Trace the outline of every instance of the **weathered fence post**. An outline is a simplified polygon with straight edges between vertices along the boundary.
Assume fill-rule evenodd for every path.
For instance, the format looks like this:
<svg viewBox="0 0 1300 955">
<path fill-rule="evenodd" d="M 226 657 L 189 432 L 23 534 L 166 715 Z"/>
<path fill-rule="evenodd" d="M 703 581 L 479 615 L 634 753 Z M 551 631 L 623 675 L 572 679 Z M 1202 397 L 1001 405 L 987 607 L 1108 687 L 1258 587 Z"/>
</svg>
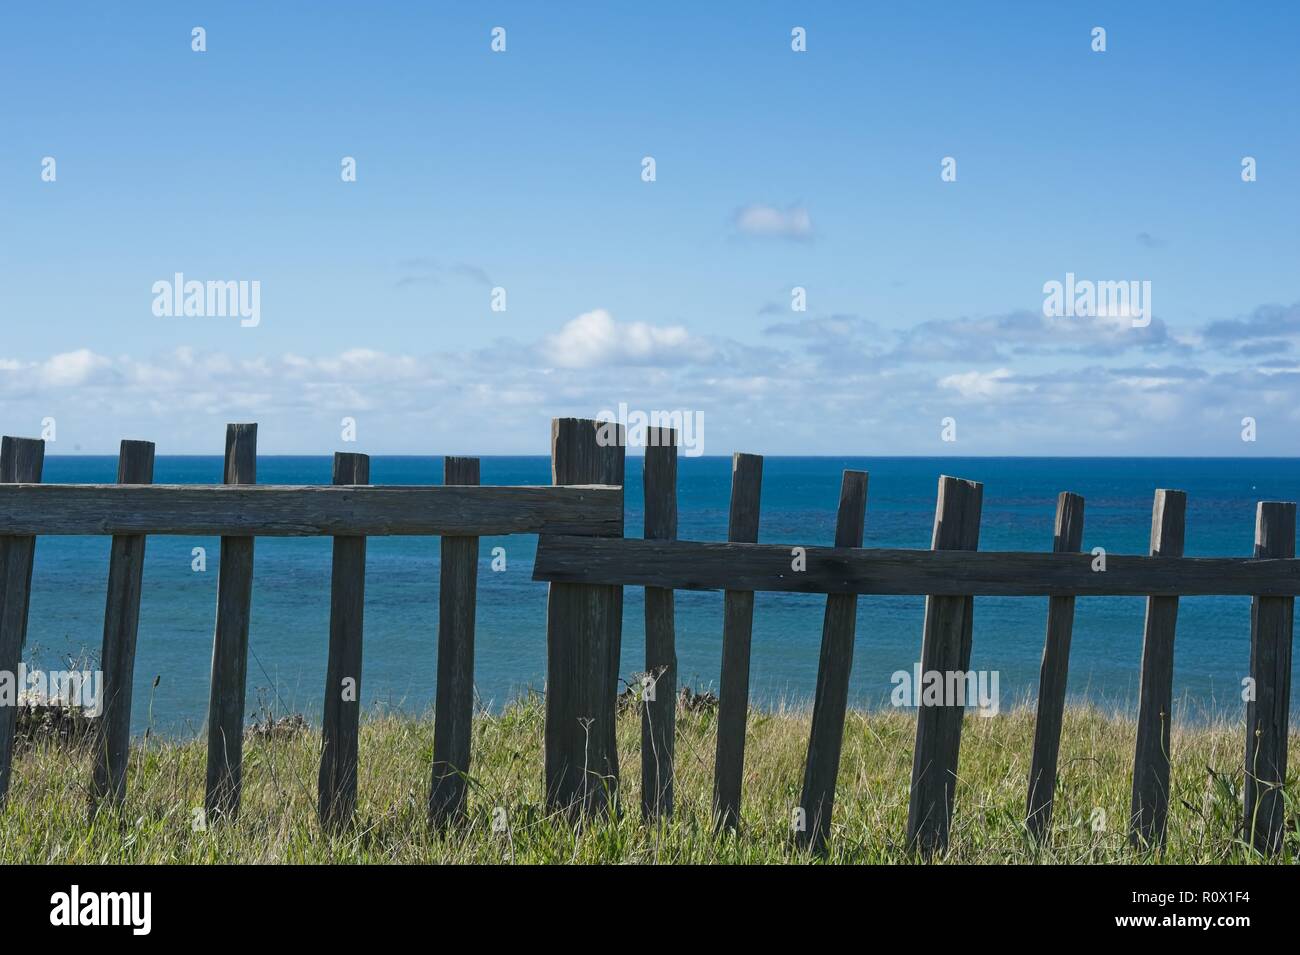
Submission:
<svg viewBox="0 0 1300 955">
<path fill-rule="evenodd" d="M 354 536 L 334 536 L 333 541 L 329 643 L 323 712 L 321 753 L 318 780 L 318 817 L 323 828 L 337 832 L 349 825 L 353 817 L 356 801 L 359 745 L 358 741 L 363 650 L 365 581 L 367 538 Z M 340 452 L 334 455 L 332 481 L 336 485 L 369 485 L 369 458 L 366 454 Z"/>
<path fill-rule="evenodd" d="M 677 664 L 675 646 L 674 594 L 671 589 L 647 587 L 645 591 L 645 664 L 651 691 L 642 705 L 642 816 L 648 821 L 661 817 L 669 817 L 673 814 Z M 669 428 L 649 428 L 647 434 L 644 467 L 644 538 L 672 540 L 677 536 L 677 462 L 676 430 Z"/>
<path fill-rule="evenodd" d="M 35 543 L 35 537 L 0 537 L 0 673 L 13 674 L 15 694 L 12 707 L 0 705 L 0 806 L 6 801 L 11 774 L 18 713 L 17 674 L 27 627 Z M 0 483 L 40 483 L 42 474 L 45 443 L 41 440 L 4 436 L 0 446 Z"/>
<path fill-rule="evenodd" d="M 429 804 L 430 822 L 438 826 L 465 813 L 467 801 L 467 781 L 470 765 L 474 691 L 474 647 L 479 539 L 475 537 L 442 537 L 441 546 L 439 627 L 432 780 Z M 446 457 L 444 463 L 444 485 L 478 485 L 480 481 L 480 462 L 478 458 Z"/>
<path fill-rule="evenodd" d="M 242 788 L 242 747 L 249 625 L 253 571 L 254 537 L 222 537 L 220 549 L 220 564 L 208 720 L 208 744 L 205 812 L 209 822 L 220 816 L 237 817 Z M 256 424 L 228 424 L 223 483 L 232 484 L 256 484 Z"/>
<path fill-rule="evenodd" d="M 925 705 L 922 685 L 912 689 L 918 709 L 907 836 L 908 844 L 927 855 L 947 848 L 955 791 L 964 707 L 955 700 L 942 700 L 939 705 Z M 972 645 L 973 596 L 927 596 L 926 601 L 921 658 L 921 684 L 936 672 L 947 688 L 951 674 L 968 672 Z M 943 475 L 940 480 L 931 549 L 977 550 L 983 485 Z"/>
<path fill-rule="evenodd" d="M 610 585 L 552 583 L 549 588 L 547 630 L 547 672 L 545 750 L 547 804 L 551 809 L 580 810 L 585 815 L 617 810 L 618 763 L 616 742 L 617 678 L 621 645 L 622 587 Z M 624 485 L 625 429 L 616 423 L 562 417 L 552 422 L 552 465 L 554 485 Z M 621 521 L 614 536 L 623 534 Z"/>
<path fill-rule="evenodd" d="M 1073 595 L 1049 597 L 1046 635 L 1041 664 L 1035 729 L 1027 796 L 1026 824 L 1031 834 L 1040 841 L 1045 838 L 1050 828 L 1068 676 L 1068 666 L 1076 599 Z M 1076 494 L 1061 492 L 1057 502 L 1053 552 L 1058 553 L 1075 553 L 1081 549 L 1085 499 Z"/>
<path fill-rule="evenodd" d="M 1294 605 L 1294 596 L 1278 597 L 1258 597 L 1252 598 L 1250 673 L 1254 691 L 1247 703 L 1245 760 L 1244 815 L 1247 838 L 1259 853 L 1274 854 L 1280 850 L 1286 823 L 1286 808 L 1283 787 L 1286 780 Z M 1259 558 L 1295 558 L 1296 505 L 1292 503 L 1262 502 L 1258 503 L 1254 555 Z"/>
<path fill-rule="evenodd" d="M 724 598 L 724 626 L 718 709 L 714 791 L 714 805 L 717 829 L 739 827 L 748 698 L 754 595 L 752 591 L 726 590 Z M 756 543 L 758 535 L 763 458 L 758 455 L 735 453 L 733 459 L 728 538 L 730 542 Z"/>
<path fill-rule="evenodd" d="M 92 784 L 92 807 L 106 799 L 118 805 L 125 799 L 129 749 L 133 681 L 146 537 L 142 535 L 115 535 L 112 540 L 101 656 L 103 703 Z M 153 479 L 155 448 L 152 442 L 123 440 L 120 446 L 117 478 L 118 484 L 151 484 Z"/>
<path fill-rule="evenodd" d="M 1130 822 L 1130 841 L 1137 848 L 1160 846 L 1164 841 L 1168 803 L 1174 643 L 1179 598 L 1175 596 L 1150 596 L 1147 601 L 1141 670 Z M 1150 543 L 1150 556 L 1181 557 L 1184 549 L 1186 496 L 1183 491 L 1159 489 L 1155 495 Z"/>
<path fill-rule="evenodd" d="M 795 831 L 797 843 L 818 853 L 825 851 L 831 825 L 835 790 L 841 753 L 856 628 L 857 596 L 853 594 L 829 594 L 826 602 L 815 700 L 802 791 L 803 828 Z M 843 472 L 834 543 L 837 548 L 862 548 L 868 484 L 867 472 L 847 470 Z"/>
</svg>

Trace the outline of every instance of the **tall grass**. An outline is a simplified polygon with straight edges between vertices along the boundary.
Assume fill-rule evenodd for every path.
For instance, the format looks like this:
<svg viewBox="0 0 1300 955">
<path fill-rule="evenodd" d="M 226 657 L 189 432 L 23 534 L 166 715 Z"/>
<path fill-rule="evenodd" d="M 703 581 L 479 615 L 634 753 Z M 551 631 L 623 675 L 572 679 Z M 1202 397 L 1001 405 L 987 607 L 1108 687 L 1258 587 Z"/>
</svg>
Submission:
<svg viewBox="0 0 1300 955">
<path fill-rule="evenodd" d="M 266 863 L 271 862 L 454 863 L 638 863 L 913 862 L 904 844 L 915 715 L 903 711 L 848 714 L 829 857 L 817 861 L 792 846 L 791 813 L 799 801 L 810 714 L 789 709 L 751 714 L 747 738 L 742 831 L 715 838 L 709 812 L 715 739 L 713 712 L 681 712 L 678 727 L 677 816 L 669 823 L 646 826 L 639 820 L 640 716 L 630 709 L 619 718 L 623 817 L 576 827 L 547 813 L 542 800 L 544 705 L 534 696 L 475 722 L 469 820 L 447 833 L 431 832 L 424 821 L 432 754 L 432 721 L 385 716 L 365 720 L 362 726 L 359 801 L 355 828 L 337 837 L 321 833 L 315 815 L 319 735 L 309 731 L 245 742 L 243 810 L 236 822 L 196 827 L 196 810 L 203 802 L 206 753 L 202 741 L 137 743 L 130 767 L 128 800 L 120 810 L 102 811 L 92 822 L 87 811 L 90 753 L 48 745 L 30 748 L 18 756 L 8 805 L 0 816 L 0 863 Z M 1084 707 L 1066 711 L 1051 846 L 1040 850 L 1026 836 L 1023 823 L 1027 770 L 1033 734 L 1033 712 L 1020 708 L 999 716 L 965 720 L 951 847 L 938 863 L 1263 862 L 1240 838 L 1243 728 L 1226 721 L 1174 730 L 1168 847 L 1160 854 L 1130 850 L 1126 833 L 1134 737 L 1133 723 Z M 1289 782 L 1288 832 L 1280 862 L 1299 856 L 1294 777 Z M 492 831 L 495 808 L 505 808 L 506 831 Z M 1291 766 L 1296 765 L 1296 739 L 1292 735 Z"/>
</svg>

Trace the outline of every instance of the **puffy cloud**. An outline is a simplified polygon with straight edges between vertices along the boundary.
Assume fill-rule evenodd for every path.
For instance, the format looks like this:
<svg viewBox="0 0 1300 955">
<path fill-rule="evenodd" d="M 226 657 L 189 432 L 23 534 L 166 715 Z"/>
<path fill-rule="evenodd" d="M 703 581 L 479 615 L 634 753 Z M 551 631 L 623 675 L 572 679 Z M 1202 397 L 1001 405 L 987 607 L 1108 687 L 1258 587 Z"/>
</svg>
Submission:
<svg viewBox="0 0 1300 955">
<path fill-rule="evenodd" d="M 973 371 L 945 376 L 938 381 L 940 387 L 956 391 L 965 398 L 978 399 L 994 398 L 1024 390 L 1028 387 L 1015 382 L 1013 374 L 1010 369 L 1000 368 L 989 372 Z"/>
<path fill-rule="evenodd" d="M 682 326 L 656 326 L 641 322 L 618 323 L 605 309 L 597 309 L 578 316 L 565 324 L 559 332 L 547 338 L 539 349 L 547 361 L 564 368 L 587 368 L 601 364 L 621 365 L 682 364 L 708 357 L 709 349 L 704 344 L 693 339 Z"/>
<path fill-rule="evenodd" d="M 84 348 L 75 351 L 57 354 L 53 356 L 39 366 L 39 380 L 46 385 L 56 387 L 65 387 L 82 385 L 111 364 L 109 360 Z"/>
</svg>

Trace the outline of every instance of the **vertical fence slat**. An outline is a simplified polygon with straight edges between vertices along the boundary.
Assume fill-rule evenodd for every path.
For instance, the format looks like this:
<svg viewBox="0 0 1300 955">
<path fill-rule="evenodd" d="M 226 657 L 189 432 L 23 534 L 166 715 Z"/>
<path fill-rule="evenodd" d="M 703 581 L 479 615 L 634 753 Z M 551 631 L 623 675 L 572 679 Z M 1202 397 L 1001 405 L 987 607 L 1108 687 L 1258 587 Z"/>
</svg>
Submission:
<svg viewBox="0 0 1300 955">
<path fill-rule="evenodd" d="M 14 674 L 15 684 L 27 627 L 35 546 L 35 537 L 0 537 L 0 671 Z M 44 444 L 42 440 L 4 436 L 0 446 L 0 483 L 40 483 L 43 469 Z M 12 706 L 0 706 L 0 806 L 6 800 L 10 781 L 17 723 L 17 698 Z"/>
<path fill-rule="evenodd" d="M 465 813 L 467 799 L 467 775 L 470 769 L 474 679 L 474 646 L 479 539 L 475 537 L 442 537 L 441 545 L 439 629 L 433 765 L 428 818 L 439 825 Z M 447 457 L 444 462 L 444 485 L 478 485 L 480 481 L 480 462 L 478 458 Z"/>
<path fill-rule="evenodd" d="M 660 817 L 669 817 L 673 814 L 677 667 L 675 644 L 674 594 L 671 589 L 646 587 L 645 594 L 645 667 L 653 683 L 653 698 L 644 702 L 642 713 L 642 816 L 648 821 Z M 645 538 L 671 540 L 677 537 L 677 434 L 672 428 L 650 428 L 647 432 L 647 444 L 644 461 Z"/>
<path fill-rule="evenodd" d="M 101 656 L 103 702 L 92 783 L 92 805 L 105 799 L 120 804 L 125 798 L 129 748 L 133 681 L 146 537 L 142 535 L 115 535 L 112 540 Z M 118 484 L 151 484 L 153 479 L 155 448 L 152 442 L 124 440 L 120 446 L 117 478 Z"/>
<path fill-rule="evenodd" d="M 739 827 L 748 698 L 754 593 L 750 591 L 727 591 L 724 596 L 724 626 L 718 710 L 714 790 L 714 805 L 718 829 Z M 728 538 L 732 542 L 756 543 L 758 535 L 763 458 L 758 455 L 735 453 L 733 459 Z"/>
<path fill-rule="evenodd" d="M 1050 828 L 1068 676 L 1068 665 L 1076 598 L 1072 596 L 1049 597 L 1046 635 L 1041 664 L 1034 738 L 1027 795 L 1026 826 L 1036 839 L 1043 840 Z M 1076 494 L 1062 491 L 1057 502 L 1053 551 L 1057 553 L 1078 553 L 1082 544 L 1084 499 Z"/>
<path fill-rule="evenodd" d="M 549 586 L 547 625 L 547 675 L 545 747 L 545 777 L 548 808 L 570 811 L 576 808 L 589 815 L 617 807 L 618 768 L 616 739 L 617 678 L 621 645 L 622 586 L 554 583 Z M 592 484 L 623 485 L 625 438 L 622 425 L 585 419 L 561 418 L 552 421 L 552 482 L 557 485 Z M 622 535 L 621 524 L 614 535 Z"/>
<path fill-rule="evenodd" d="M 944 705 L 953 701 L 944 700 L 937 706 L 925 706 L 921 686 L 912 687 L 918 707 L 907 838 L 908 844 L 926 854 L 947 848 L 957 774 L 964 706 Z M 973 598 L 968 596 L 930 596 L 926 598 L 921 659 L 922 680 L 931 672 L 943 674 L 968 671 L 972 644 Z M 940 478 L 932 549 L 977 550 L 982 505 L 982 484 L 945 476 Z"/>
<path fill-rule="evenodd" d="M 1294 597 L 1257 597 L 1252 599 L 1250 673 L 1255 693 L 1247 702 L 1244 801 L 1246 836 L 1254 847 L 1264 854 L 1274 854 L 1280 850 L 1286 822 L 1286 809 L 1283 786 L 1286 779 L 1294 607 Z M 1258 503 L 1254 556 L 1261 558 L 1295 558 L 1296 504 L 1279 502 Z"/>
<path fill-rule="evenodd" d="M 830 594 L 826 600 L 815 700 L 805 768 L 801 804 L 804 815 L 804 828 L 796 831 L 797 843 L 818 853 L 825 852 L 832 819 L 835 788 L 841 752 L 856 628 L 857 596 L 852 594 Z M 861 548 L 863 540 L 868 481 L 867 472 L 844 470 L 836 523 L 835 544 L 836 548 Z"/>
<path fill-rule="evenodd" d="M 364 629 L 364 603 L 367 541 L 366 537 L 334 536 L 332 543 L 332 565 L 329 643 L 323 712 L 321 754 L 318 778 L 318 817 L 323 828 L 338 831 L 351 824 L 356 804 L 359 745 L 359 727 Z M 366 454 L 340 452 L 334 455 L 332 481 L 336 485 L 369 485 L 369 458 Z"/>
<path fill-rule="evenodd" d="M 1168 804 L 1174 644 L 1179 598 L 1166 596 L 1148 597 L 1145 619 L 1130 821 L 1130 840 L 1136 848 L 1163 845 Z M 1183 491 L 1159 489 L 1155 494 L 1150 545 L 1151 556 L 1182 556 L 1184 545 L 1186 496 Z"/>
<path fill-rule="evenodd" d="M 248 640 L 254 557 L 254 537 L 222 537 L 220 548 L 220 564 L 208 718 L 208 744 L 205 810 L 209 820 L 225 815 L 233 817 L 238 814 L 242 783 L 242 746 L 246 683 Z M 256 484 L 256 424 L 228 424 L 223 483 L 232 484 Z"/>
</svg>

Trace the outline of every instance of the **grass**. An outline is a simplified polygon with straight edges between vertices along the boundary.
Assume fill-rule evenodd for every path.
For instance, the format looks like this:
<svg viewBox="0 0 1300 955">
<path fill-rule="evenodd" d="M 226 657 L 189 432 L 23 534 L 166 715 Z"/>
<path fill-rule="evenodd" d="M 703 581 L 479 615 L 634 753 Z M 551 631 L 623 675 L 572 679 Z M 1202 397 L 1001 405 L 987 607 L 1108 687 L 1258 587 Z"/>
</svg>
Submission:
<svg viewBox="0 0 1300 955">
<path fill-rule="evenodd" d="M 283 738 L 251 738 L 245 743 L 243 808 L 237 822 L 195 829 L 194 808 L 203 804 L 206 753 L 203 741 L 138 743 L 132 754 L 127 803 L 90 821 L 86 808 L 91 761 L 88 751 L 48 745 L 26 748 L 16 760 L 8 805 L 0 816 L 1 863 L 657 863 L 775 863 L 815 861 L 790 843 L 790 818 L 799 798 L 809 721 L 807 711 L 752 712 L 747 738 L 742 832 L 715 838 L 709 818 L 716 722 L 711 712 L 681 712 L 678 727 L 678 813 L 671 823 L 646 826 L 639 819 L 640 718 L 630 710 L 619 719 L 624 815 L 577 828 L 546 813 L 542 803 L 544 705 L 535 696 L 475 722 L 469 820 L 448 834 L 431 833 L 424 820 L 432 753 L 432 720 L 380 716 L 363 722 L 357 825 L 342 836 L 324 836 L 315 821 L 319 735 L 306 730 Z M 1168 845 L 1162 854 L 1138 853 L 1127 846 L 1134 724 L 1090 708 L 1071 708 L 1066 711 L 1051 848 L 1038 849 L 1027 838 L 1022 822 L 1034 714 L 1022 708 L 994 717 L 966 717 L 951 846 L 938 861 L 955 863 L 1112 862 L 1235 863 L 1264 861 L 1240 840 L 1243 729 L 1226 720 L 1174 731 Z M 829 862 L 913 862 L 904 845 L 915 716 L 908 711 L 851 712 L 846 725 Z M 1280 862 L 1300 857 L 1294 774 L 1288 783 L 1288 831 Z M 508 832 L 493 833 L 490 821 L 495 806 L 507 809 Z M 1297 736 L 1291 736 L 1291 766 L 1296 766 Z"/>
</svg>

